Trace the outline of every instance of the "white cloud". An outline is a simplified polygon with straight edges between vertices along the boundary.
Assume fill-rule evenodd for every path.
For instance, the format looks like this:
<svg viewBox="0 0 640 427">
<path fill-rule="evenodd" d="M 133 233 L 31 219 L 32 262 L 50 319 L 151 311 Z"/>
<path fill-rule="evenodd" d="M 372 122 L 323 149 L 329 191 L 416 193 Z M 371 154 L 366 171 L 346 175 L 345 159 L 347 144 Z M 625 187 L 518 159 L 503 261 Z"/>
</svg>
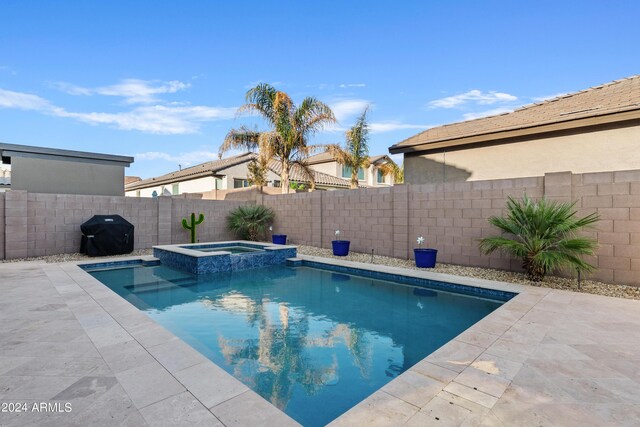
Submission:
<svg viewBox="0 0 640 427">
<path fill-rule="evenodd" d="M 364 83 L 356 83 L 346 84 L 344 83 L 339 85 L 340 88 L 345 88 L 362 87 L 366 87 L 366 84 Z"/>
<path fill-rule="evenodd" d="M 121 130 L 135 130 L 147 133 L 160 134 L 189 134 L 198 132 L 203 123 L 234 118 L 236 107 L 221 107 L 195 106 L 184 103 L 173 103 L 165 105 L 140 106 L 127 111 L 113 113 L 101 112 L 73 112 L 52 104 L 47 100 L 36 95 L 0 89 L 0 108 L 8 108 L 37 111 L 41 113 L 58 117 L 74 119 L 81 122 L 93 125 L 109 125 Z"/>
<path fill-rule="evenodd" d="M 0 108 L 9 108 L 25 110 L 41 110 L 49 108 L 50 106 L 49 102 L 45 99 L 35 95 L 25 93 L 6 90 L 0 88 Z"/>
<path fill-rule="evenodd" d="M 135 154 L 134 157 L 137 160 L 147 160 L 151 161 L 158 160 L 162 160 L 182 165 L 184 167 L 186 167 L 212 160 L 218 159 L 218 152 L 200 151 L 194 151 L 192 152 L 181 153 L 177 155 L 173 155 L 165 152 L 146 152 Z"/>
<path fill-rule="evenodd" d="M 515 101 L 519 98 L 513 95 L 501 92 L 492 91 L 488 92 L 483 92 L 476 89 L 460 94 L 431 101 L 427 104 L 431 108 L 455 108 L 470 103 L 481 105 L 492 105 L 498 103 L 506 103 Z"/>
<path fill-rule="evenodd" d="M 189 88 L 190 84 L 175 80 L 162 82 L 155 80 L 151 81 L 136 79 L 125 79 L 116 84 L 112 85 L 93 88 L 84 87 L 64 82 L 57 82 L 53 84 L 54 87 L 69 94 L 87 96 L 95 95 L 112 96 L 125 98 L 125 102 L 129 104 L 143 103 L 144 104 L 154 103 L 159 101 L 156 95 L 174 93 Z"/>
<path fill-rule="evenodd" d="M 537 97 L 533 97 L 532 100 L 536 102 L 541 102 L 555 98 L 563 96 L 567 94 L 566 92 L 561 92 L 555 94 L 544 96 Z"/>
<path fill-rule="evenodd" d="M 370 105 L 370 101 L 359 99 L 343 99 L 328 103 L 333 112 L 338 122 L 342 122 L 344 120 L 355 116 L 362 113 L 366 107 Z"/>
<path fill-rule="evenodd" d="M 93 125 L 106 124 L 122 130 L 135 130 L 147 133 L 158 134 L 191 134 L 199 131 L 202 123 L 233 118 L 236 108 L 224 108 L 201 106 L 170 106 L 156 105 L 136 108 L 130 111 L 115 113 L 93 112 L 88 113 L 70 112 L 58 107 L 54 108 L 52 114 L 59 117 L 73 118 L 79 121 Z"/>
<path fill-rule="evenodd" d="M 384 122 L 375 122 L 369 123 L 369 128 L 371 131 L 371 133 L 380 133 L 401 130 L 409 129 L 422 130 L 427 129 L 434 126 L 430 125 L 424 125 L 410 124 L 393 121 L 388 121 Z"/>
<path fill-rule="evenodd" d="M 471 120 L 490 116 L 502 114 L 512 112 L 515 108 L 503 107 L 493 109 L 489 110 L 480 112 L 467 113 L 463 115 L 464 120 Z"/>
</svg>

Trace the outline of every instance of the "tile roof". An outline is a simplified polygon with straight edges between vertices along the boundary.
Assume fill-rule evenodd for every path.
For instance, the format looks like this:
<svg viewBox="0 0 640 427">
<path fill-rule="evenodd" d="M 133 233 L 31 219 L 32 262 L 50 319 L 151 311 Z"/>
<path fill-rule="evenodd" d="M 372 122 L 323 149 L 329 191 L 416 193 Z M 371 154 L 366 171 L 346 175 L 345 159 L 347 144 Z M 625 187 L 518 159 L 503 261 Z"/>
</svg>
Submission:
<svg viewBox="0 0 640 427">
<path fill-rule="evenodd" d="M 125 184 L 125 190 L 128 191 L 159 185 L 198 178 L 198 177 L 215 175 L 227 168 L 253 160 L 257 155 L 254 153 L 245 153 L 224 159 L 207 162 L 177 171 L 172 172 L 158 177 L 141 180 Z M 314 179 L 317 185 L 345 188 L 349 188 L 350 182 L 347 180 L 332 176 L 318 171 L 314 171 Z M 290 179 L 302 183 L 309 183 L 308 179 L 300 167 L 294 165 L 290 173 Z M 279 162 L 272 160 L 268 166 L 270 170 L 279 176 L 281 169 Z"/>
<path fill-rule="evenodd" d="M 126 176 L 125 175 L 124 180 L 125 185 L 135 182 L 140 181 L 141 179 L 140 177 L 134 176 Z"/>
<path fill-rule="evenodd" d="M 328 162 L 333 161 L 335 160 L 333 156 L 329 153 L 327 151 L 311 156 L 307 159 L 308 164 L 314 164 Z"/>
<path fill-rule="evenodd" d="M 636 75 L 577 92 L 560 96 L 555 98 L 521 107 L 512 112 L 435 127 L 422 132 L 396 144 L 390 148 L 390 152 L 394 153 L 405 152 L 408 148 L 418 145 L 423 145 L 423 149 L 427 150 L 429 144 L 476 136 L 553 124 L 569 122 L 576 120 L 625 112 L 640 110 L 640 75 Z"/>
<path fill-rule="evenodd" d="M 345 179 L 339 178 L 328 174 L 313 170 L 315 185 L 345 188 L 350 188 L 350 181 Z M 302 183 L 309 184 L 309 179 L 300 166 L 294 165 L 290 171 L 290 180 Z M 281 166 L 279 162 L 275 160 L 271 160 L 268 166 L 271 171 L 278 175 L 281 173 Z"/>
<path fill-rule="evenodd" d="M 335 158 L 327 151 L 308 157 L 308 164 L 312 165 L 315 164 L 328 162 L 335 161 Z M 385 153 L 382 155 L 370 156 L 369 159 L 372 164 L 378 161 L 383 158 L 388 157 Z"/>
<path fill-rule="evenodd" d="M 125 185 L 125 189 L 129 191 L 156 185 L 161 185 L 167 183 L 192 179 L 203 176 L 210 176 L 221 170 L 246 162 L 254 158 L 256 154 L 250 153 L 244 153 L 229 158 L 210 161 L 177 171 L 172 172 L 167 174 L 152 178 L 145 179 Z"/>
</svg>

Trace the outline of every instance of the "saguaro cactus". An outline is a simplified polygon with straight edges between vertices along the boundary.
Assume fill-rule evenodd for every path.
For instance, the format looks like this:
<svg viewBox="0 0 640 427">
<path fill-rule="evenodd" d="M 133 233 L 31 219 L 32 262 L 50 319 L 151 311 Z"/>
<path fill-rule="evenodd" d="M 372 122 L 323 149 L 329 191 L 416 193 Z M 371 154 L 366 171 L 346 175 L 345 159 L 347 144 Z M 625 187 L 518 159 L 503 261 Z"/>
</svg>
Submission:
<svg viewBox="0 0 640 427">
<path fill-rule="evenodd" d="M 184 229 L 190 230 L 191 243 L 196 243 L 196 226 L 200 224 L 204 221 L 204 214 L 200 213 L 197 221 L 195 217 L 195 213 L 191 213 L 190 223 L 191 224 L 187 223 L 187 219 L 182 218 L 182 225 Z"/>
</svg>

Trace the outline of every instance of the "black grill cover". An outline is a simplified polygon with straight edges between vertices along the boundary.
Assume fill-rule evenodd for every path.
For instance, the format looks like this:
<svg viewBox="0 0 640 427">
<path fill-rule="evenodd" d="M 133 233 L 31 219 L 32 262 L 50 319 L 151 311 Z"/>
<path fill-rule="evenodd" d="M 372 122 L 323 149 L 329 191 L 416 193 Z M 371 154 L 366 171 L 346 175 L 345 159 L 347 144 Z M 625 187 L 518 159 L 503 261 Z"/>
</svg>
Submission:
<svg viewBox="0 0 640 427">
<path fill-rule="evenodd" d="M 134 226 L 119 215 L 96 215 L 81 225 L 82 238 L 80 252 L 86 254 L 91 257 L 112 255 L 127 254 L 133 252 L 134 242 Z"/>
</svg>

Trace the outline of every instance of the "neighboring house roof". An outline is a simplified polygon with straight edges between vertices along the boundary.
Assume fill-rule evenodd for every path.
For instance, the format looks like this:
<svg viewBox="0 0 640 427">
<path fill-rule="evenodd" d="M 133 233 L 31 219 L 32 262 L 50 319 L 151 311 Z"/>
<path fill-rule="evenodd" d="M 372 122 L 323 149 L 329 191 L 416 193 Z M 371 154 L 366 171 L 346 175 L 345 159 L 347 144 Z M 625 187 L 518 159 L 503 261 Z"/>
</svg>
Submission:
<svg viewBox="0 0 640 427">
<path fill-rule="evenodd" d="M 636 119 L 640 119 L 640 74 L 570 94 L 564 95 L 538 103 L 527 105 L 508 113 L 435 127 L 422 132 L 394 145 L 389 149 L 392 154 L 428 150 L 501 139 L 590 126 Z"/>
<path fill-rule="evenodd" d="M 344 188 L 350 188 L 350 181 L 324 173 L 313 170 L 312 171 L 316 185 L 320 186 L 324 186 Z M 308 184 L 310 181 L 307 175 L 299 165 L 293 165 L 290 171 L 290 181 L 295 181 L 299 183 L 303 183 Z M 275 160 L 271 160 L 268 166 L 275 174 L 279 175 L 281 172 L 281 166 L 279 162 Z"/>
<path fill-rule="evenodd" d="M 329 162 L 335 161 L 334 157 L 329 153 L 327 151 L 311 156 L 307 159 L 307 163 L 310 165 Z"/>
<path fill-rule="evenodd" d="M 177 171 L 172 172 L 167 174 L 152 178 L 145 179 L 126 185 L 125 190 L 129 191 L 153 186 L 182 181 L 189 180 L 201 177 L 216 175 L 221 170 L 252 160 L 256 155 L 252 153 L 244 153 L 231 157 L 207 162 Z"/>
<path fill-rule="evenodd" d="M 40 158 L 58 160 L 74 161 L 92 163 L 117 165 L 127 167 L 135 161 L 133 157 L 104 154 L 51 148 L 30 146 L 12 144 L 8 144 L 0 142 L 0 155 L 4 157 L 21 157 Z"/>
<path fill-rule="evenodd" d="M 325 151 L 325 152 L 317 154 L 308 158 L 307 163 L 311 165 L 330 162 L 337 161 L 330 153 Z M 382 155 L 370 156 L 369 159 L 372 164 L 378 163 L 380 160 L 384 159 L 387 161 L 391 161 L 391 159 L 388 155 L 384 154 Z"/>
<path fill-rule="evenodd" d="M 206 176 L 219 175 L 224 175 L 223 170 L 250 161 L 257 157 L 255 153 L 244 153 L 239 155 L 223 159 L 207 162 L 191 167 L 169 173 L 158 177 L 145 179 L 133 182 L 125 185 L 125 190 L 129 191 L 198 178 Z M 317 171 L 313 171 L 316 185 L 346 188 L 349 188 L 350 184 L 347 180 L 339 178 Z M 290 173 L 290 180 L 302 183 L 309 183 L 309 179 L 304 172 L 299 166 L 294 165 Z M 281 170 L 279 161 L 271 160 L 268 166 L 270 170 L 279 175 Z"/>
<path fill-rule="evenodd" d="M 134 176 L 126 176 L 125 175 L 124 180 L 125 185 L 135 182 L 140 181 L 141 179 L 140 177 Z"/>
</svg>

